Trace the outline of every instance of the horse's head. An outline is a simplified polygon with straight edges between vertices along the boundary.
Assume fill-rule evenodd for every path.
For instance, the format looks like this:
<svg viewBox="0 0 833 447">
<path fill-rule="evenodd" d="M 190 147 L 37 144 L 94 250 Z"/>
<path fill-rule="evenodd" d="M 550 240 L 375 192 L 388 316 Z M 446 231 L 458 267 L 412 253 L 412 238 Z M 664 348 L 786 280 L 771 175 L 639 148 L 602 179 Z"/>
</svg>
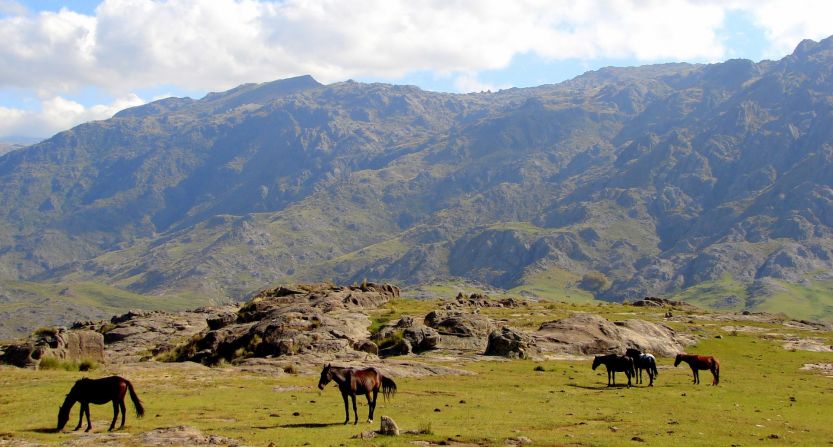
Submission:
<svg viewBox="0 0 833 447">
<path fill-rule="evenodd" d="M 331 365 L 327 363 L 322 370 L 319 381 L 318 386 L 319 390 L 323 390 L 326 385 L 332 380 L 332 372 Z"/>
<path fill-rule="evenodd" d="M 635 348 L 627 348 L 626 353 L 625 355 L 631 357 L 639 357 L 642 353 L 641 351 Z"/>
<path fill-rule="evenodd" d="M 58 417 L 58 421 L 56 429 L 56 432 L 61 431 L 64 427 L 68 421 L 71 405 L 66 405 L 66 403 L 59 407 Z"/>
<path fill-rule="evenodd" d="M 683 359 L 683 354 L 677 354 L 675 358 L 674 366 L 676 367 L 680 364 Z"/>
<path fill-rule="evenodd" d="M 592 366 L 592 369 L 595 370 L 602 362 L 602 357 L 600 356 L 595 356 L 594 359 Z"/>
</svg>

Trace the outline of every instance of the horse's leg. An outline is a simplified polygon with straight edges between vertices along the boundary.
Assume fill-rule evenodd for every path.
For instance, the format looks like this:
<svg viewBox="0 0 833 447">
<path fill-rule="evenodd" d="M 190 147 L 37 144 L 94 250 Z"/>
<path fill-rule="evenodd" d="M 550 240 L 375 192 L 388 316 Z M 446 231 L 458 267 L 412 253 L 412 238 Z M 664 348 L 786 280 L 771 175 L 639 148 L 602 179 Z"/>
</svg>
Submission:
<svg viewBox="0 0 833 447">
<path fill-rule="evenodd" d="M 633 371 L 627 370 L 625 372 L 628 382 L 627 383 L 627 387 L 630 388 L 631 386 L 631 376 L 633 375 Z"/>
<path fill-rule="evenodd" d="M 611 385 L 611 372 L 608 368 L 607 370 L 607 386 L 610 387 Z"/>
<path fill-rule="evenodd" d="M 117 399 L 113 399 L 113 409 L 114 413 L 112 421 L 108 431 L 112 431 L 114 429 L 116 421 L 117 421 L 119 412 L 119 407 Z"/>
<path fill-rule="evenodd" d="M 375 402 L 371 400 L 371 392 L 369 391 L 365 393 L 366 396 L 369 409 L 369 413 L 367 422 L 372 424 Z"/>
<path fill-rule="evenodd" d="M 79 404 L 79 421 L 77 425 L 74 430 L 76 431 L 79 430 L 82 425 L 83 417 L 84 415 L 83 404 Z"/>
<path fill-rule="evenodd" d="M 123 399 L 119 402 L 120 406 L 120 409 L 122 414 L 122 418 L 121 422 L 120 429 L 124 427 L 125 423 L 126 409 L 124 401 L 124 399 Z"/>
<path fill-rule="evenodd" d="M 653 386 L 654 376 L 653 372 L 650 368 L 650 365 L 648 369 L 647 368 L 647 373 L 649 377 L 649 386 Z"/>
<path fill-rule="evenodd" d="M 616 373 L 615 369 L 611 371 L 612 375 L 612 382 L 613 386 L 617 385 L 615 383 L 615 373 Z"/>
<path fill-rule="evenodd" d="M 693 369 L 694 373 L 694 382 L 695 384 L 699 384 L 700 383 L 699 378 L 699 371 L 695 368 Z"/>
<path fill-rule="evenodd" d="M 354 425 L 357 425 L 358 421 L 357 407 L 356 400 L 356 396 L 355 394 L 351 394 L 353 409 L 355 419 L 354 421 Z"/>
<path fill-rule="evenodd" d="M 345 415 L 345 419 L 344 424 L 347 424 L 349 421 L 349 410 L 348 397 L 347 393 L 342 393 L 342 395 L 344 403 Z"/>
<path fill-rule="evenodd" d="M 91 422 L 90 419 L 90 414 L 89 403 L 84 403 L 83 405 L 85 416 L 86 414 L 87 426 L 85 432 L 89 432 L 92 428 Z"/>
</svg>

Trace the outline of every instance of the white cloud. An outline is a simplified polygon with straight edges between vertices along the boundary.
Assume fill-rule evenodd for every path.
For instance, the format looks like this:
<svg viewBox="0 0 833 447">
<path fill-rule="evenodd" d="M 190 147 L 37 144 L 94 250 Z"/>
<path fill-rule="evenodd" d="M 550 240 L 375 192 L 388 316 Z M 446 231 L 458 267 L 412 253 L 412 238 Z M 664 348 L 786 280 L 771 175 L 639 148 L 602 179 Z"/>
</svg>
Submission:
<svg viewBox="0 0 833 447">
<path fill-rule="evenodd" d="M 477 72 L 507 67 L 516 55 L 533 54 L 548 60 L 618 58 L 649 62 L 661 60 L 717 61 L 729 54 L 719 34 L 729 10 L 747 10 L 769 37 L 773 56 L 787 54 L 803 37 L 820 38 L 832 33 L 833 2 L 822 0 L 791 1 L 781 0 L 454 0 L 288 0 L 277 2 L 262 0 L 104 0 L 91 16 L 68 11 L 30 13 L 13 0 L 0 0 L 0 74 L 0 89 L 29 89 L 42 98 L 62 97 L 88 86 L 120 98 L 138 90 L 169 86 L 192 91 L 223 90 L 245 82 L 260 82 L 309 73 L 324 83 L 363 77 L 396 79 L 409 73 L 430 71 L 440 76 L 453 76 L 460 91 L 493 87 L 479 83 Z M 95 107 L 78 112 L 68 108 L 70 116 L 83 116 Z"/>
<path fill-rule="evenodd" d="M 49 97 L 41 101 L 39 110 L 24 110 L 16 108 L 0 107 L 0 135 L 39 136 L 48 135 L 67 129 L 83 122 L 106 119 L 110 118 L 117 112 L 126 108 L 144 104 L 143 100 L 134 94 L 130 94 L 120 98 L 110 104 L 101 104 L 87 107 L 77 102 L 58 96 Z"/>
<path fill-rule="evenodd" d="M 778 0 L 762 1 L 750 0 L 739 6 L 749 11 L 758 23 L 766 32 L 770 45 L 767 56 L 774 59 L 781 57 L 785 54 L 790 53 L 801 40 L 806 39 L 820 40 L 833 34 L 833 23 L 831 19 L 833 15 L 833 2 L 826 0 L 819 0 L 783 1 Z"/>
</svg>

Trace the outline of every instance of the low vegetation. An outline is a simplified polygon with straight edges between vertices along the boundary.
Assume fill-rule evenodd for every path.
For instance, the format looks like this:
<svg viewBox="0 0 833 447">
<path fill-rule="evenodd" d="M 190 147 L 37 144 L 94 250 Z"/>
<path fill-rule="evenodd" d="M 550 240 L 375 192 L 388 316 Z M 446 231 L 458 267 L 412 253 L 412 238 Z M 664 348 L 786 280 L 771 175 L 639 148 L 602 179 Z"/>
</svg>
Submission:
<svg viewBox="0 0 833 447">
<path fill-rule="evenodd" d="M 607 387 L 605 370 L 591 371 L 589 359 L 504 361 L 478 357 L 479 361 L 455 360 L 452 365 L 470 371 L 471 376 L 395 377 L 400 392 L 388 402 L 380 400 L 376 415 L 392 417 L 407 434 L 395 438 L 351 439 L 361 432 L 379 428 L 378 423 L 342 426 L 343 404 L 340 395 L 332 386 L 319 393 L 317 371 L 293 363 L 284 367 L 280 375 L 258 375 L 228 365 L 212 369 L 195 364 L 158 364 L 153 368 L 125 365 L 106 367 L 89 374 L 92 378 L 117 373 L 131 379 L 151 416 L 142 419 L 128 418 L 123 445 L 142 445 L 139 434 L 161 427 L 192 426 L 206 434 L 227 437 L 252 446 L 338 445 L 353 446 L 407 446 L 418 440 L 441 444 L 457 442 L 500 447 L 510 439 L 529 438 L 536 445 L 592 445 L 597 446 L 644 445 L 753 445 L 765 442 L 775 445 L 825 445 L 833 436 L 827 414 L 819 409 L 833 408 L 833 380 L 817 371 L 802 369 L 804 365 L 830 363 L 830 354 L 783 348 L 784 338 L 816 337 L 825 345 L 833 344 L 833 335 L 754 320 L 716 321 L 712 314 L 679 310 L 684 319 L 666 322 L 674 328 L 696 334 L 700 341 L 688 351 L 713 355 L 721 360 L 721 384 L 714 388 L 706 371 L 702 385 L 691 385 L 691 372 L 684 364 L 674 369 L 672 358 L 658 358 L 660 375 L 655 386 Z M 4 392 L 0 401 L 0 417 L 4 422 L 4 438 L 23 439 L 51 445 L 79 439 L 74 433 L 46 433 L 54 424 L 55 408 L 80 374 L 60 368 L 35 370 L 0 367 Z M 634 318 L 663 321 L 664 310 L 614 305 L 540 303 L 525 309 L 487 309 L 496 317 L 502 316 L 511 326 L 526 327 L 576 311 L 592 311 L 612 320 Z M 379 310 L 382 315 L 419 314 L 425 302 L 398 298 Z M 112 414 L 109 405 L 91 407 L 95 436 L 103 436 Z M 451 367 L 441 356 L 423 360 Z M 359 398 L 360 421 L 368 408 Z"/>
</svg>

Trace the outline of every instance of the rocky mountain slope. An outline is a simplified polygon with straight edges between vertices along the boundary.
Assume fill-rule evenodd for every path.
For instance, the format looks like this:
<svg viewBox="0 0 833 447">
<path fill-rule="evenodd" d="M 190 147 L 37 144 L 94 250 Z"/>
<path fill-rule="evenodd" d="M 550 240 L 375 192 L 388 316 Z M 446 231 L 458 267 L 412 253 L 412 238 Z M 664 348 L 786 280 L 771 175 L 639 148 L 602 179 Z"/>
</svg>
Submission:
<svg viewBox="0 0 833 447">
<path fill-rule="evenodd" d="M 411 285 L 458 279 L 533 293 L 545 287 L 584 288 L 600 298 L 615 300 L 691 291 L 707 304 L 737 309 L 784 305 L 813 318 L 833 313 L 833 37 L 820 42 L 803 41 L 793 54 L 778 61 L 733 60 L 713 65 L 670 64 L 632 68 L 605 68 L 559 84 L 466 95 L 426 92 L 414 87 L 350 82 L 322 85 L 309 77 L 246 85 L 201 99 L 171 98 L 124 111 L 109 120 L 84 124 L 0 159 L 0 279 L 34 282 L 95 282 L 145 296 L 185 293 L 194 301 L 240 299 L 271 284 L 293 280 L 355 282 L 389 280 Z M 601 281 L 581 281 L 589 273 Z"/>
</svg>

